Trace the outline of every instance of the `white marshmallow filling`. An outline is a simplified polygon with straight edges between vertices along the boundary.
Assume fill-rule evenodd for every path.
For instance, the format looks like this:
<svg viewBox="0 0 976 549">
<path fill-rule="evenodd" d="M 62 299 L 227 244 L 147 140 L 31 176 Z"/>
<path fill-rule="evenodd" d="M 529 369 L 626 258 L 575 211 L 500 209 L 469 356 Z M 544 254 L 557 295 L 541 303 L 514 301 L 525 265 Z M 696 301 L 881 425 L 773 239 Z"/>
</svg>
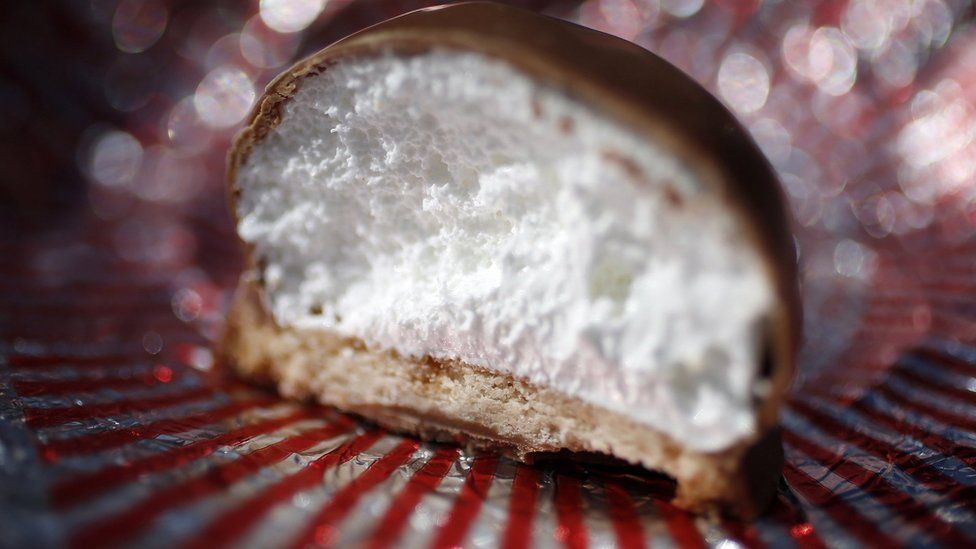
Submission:
<svg viewBox="0 0 976 549">
<path fill-rule="evenodd" d="M 521 378 L 628 416 L 700 451 L 718 451 L 753 433 L 756 423 L 755 388 L 763 354 L 763 327 L 774 305 L 774 288 L 758 249 L 717 189 L 699 183 L 694 172 L 668 151 L 589 106 L 540 83 L 506 63 L 477 54 L 443 50 L 408 57 L 391 54 L 345 60 L 301 81 L 297 93 L 284 104 L 281 122 L 253 150 L 237 171 L 239 234 L 256 249 L 272 314 L 280 326 L 328 330 L 361 339 L 369 348 L 392 349 L 405 356 L 455 359 Z"/>
</svg>

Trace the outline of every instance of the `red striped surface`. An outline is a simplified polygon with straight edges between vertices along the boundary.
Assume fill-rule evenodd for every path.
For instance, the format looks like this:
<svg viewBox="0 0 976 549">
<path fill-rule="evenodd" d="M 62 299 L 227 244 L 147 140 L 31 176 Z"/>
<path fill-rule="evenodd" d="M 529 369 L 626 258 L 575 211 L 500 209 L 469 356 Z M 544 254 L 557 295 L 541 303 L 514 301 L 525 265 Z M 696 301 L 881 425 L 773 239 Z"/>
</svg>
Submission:
<svg viewBox="0 0 976 549">
<path fill-rule="evenodd" d="M 798 449 L 819 462 L 830 467 L 830 471 L 864 491 L 882 506 L 886 508 L 909 524 L 929 533 L 942 543 L 952 546 L 963 546 L 970 542 L 950 522 L 930 510 L 922 503 L 873 472 L 861 467 L 851 460 L 843 460 L 839 452 L 823 448 L 794 432 L 787 430 L 784 434 L 784 442 Z"/>
<path fill-rule="evenodd" d="M 351 426 L 338 424 L 295 436 L 215 468 L 187 483 L 160 490 L 122 513 L 85 526 L 71 537 L 73 546 L 130 539 L 149 528 L 158 516 L 215 493 L 265 467 Z M 231 447 L 309 417 L 308 410 L 295 410 L 282 416 L 239 425 L 217 437 L 200 440 L 118 465 L 109 465 L 92 473 L 72 475 L 51 486 L 51 502 L 66 511 L 153 473 L 176 469 L 193 460 L 208 457 L 217 447 Z M 883 480 L 835 451 L 818 445 L 807 435 L 786 429 L 783 436 L 788 444 L 819 462 L 897 515 L 908 525 L 942 543 L 960 545 L 971 541 L 954 526 L 912 498 L 912 494 Z M 375 442 L 380 433 L 372 433 L 326 455 L 263 492 L 214 518 L 184 545 L 228 545 L 248 532 L 239 525 L 259 523 L 269 510 L 293 494 L 316 484 L 325 470 L 351 458 Z M 960 486 L 926 461 L 845 424 L 800 399 L 791 404 L 791 409 L 816 427 L 906 471 L 915 482 L 962 509 L 974 511 L 972 488 Z M 144 440 L 212 424 L 274 401 L 261 396 L 235 401 L 211 411 L 144 424 L 134 429 L 112 430 L 41 444 L 42 450 L 58 449 L 58 456 L 79 456 L 102 452 L 136 440 Z M 374 490 L 413 454 L 418 442 L 405 440 L 330 498 L 308 522 L 294 543 L 327 545 L 340 538 L 342 525 L 360 498 Z M 396 541 L 423 496 L 436 488 L 455 460 L 456 450 L 441 449 L 413 475 L 385 512 L 385 527 L 374 530 L 369 541 L 374 548 Z M 436 546 L 447 547 L 462 543 L 479 514 L 497 462 L 493 459 L 477 459 L 433 540 Z M 818 505 L 853 538 L 887 542 L 885 531 L 874 529 L 860 513 L 792 463 L 786 470 L 787 479 L 803 500 Z M 53 427 L 66 422 L 85 419 L 85 412 L 124 411 L 130 405 L 146 412 L 175 403 L 222 393 L 190 387 L 157 396 L 73 408 L 55 407 L 24 410 L 31 428 Z M 594 511 L 583 507 L 583 486 L 575 475 L 556 475 L 553 504 L 556 540 L 572 548 L 589 546 L 585 515 Z M 530 539 L 537 506 L 535 502 L 542 479 L 534 467 L 517 467 L 508 502 L 508 515 L 500 540 L 508 547 L 524 546 Z M 647 547 L 642 521 L 627 490 L 609 477 L 603 485 L 607 514 L 620 547 Z M 683 547 L 702 546 L 702 535 L 692 517 L 660 500 L 654 507 L 673 539 Z M 804 547 L 822 547 L 813 527 L 794 511 L 784 519 L 789 534 Z M 764 546 L 755 527 L 725 519 L 721 525 L 729 534 L 750 548 Z M 888 427 L 905 429 L 904 423 L 859 401 L 851 408 Z M 934 448 L 950 451 L 967 449 L 916 426 L 909 430 Z M 948 413 L 929 404 L 921 409 L 941 418 Z M 70 395 L 63 386 L 54 385 L 50 396 Z M 904 398 L 906 408 L 919 409 L 918 403 Z M 876 389 L 886 396 L 895 395 L 882 384 Z M 84 392 L 99 391 L 99 387 L 86 382 Z M 33 398 L 47 397 L 37 384 Z M 962 460 L 971 461 L 972 451 L 959 453 Z M 951 396 L 958 401 L 967 394 L 958 393 Z"/>
<path fill-rule="evenodd" d="M 134 428 L 108 430 L 74 437 L 50 440 L 39 444 L 41 454 L 49 461 L 55 461 L 64 456 L 90 453 L 118 447 L 139 440 L 149 439 L 169 434 L 178 434 L 194 428 L 198 428 L 224 420 L 234 418 L 243 412 L 272 402 L 269 398 L 264 396 L 245 400 L 234 401 L 213 410 L 174 419 L 167 419 L 141 424 Z"/>
<path fill-rule="evenodd" d="M 877 423 L 920 441 L 935 450 L 949 456 L 959 459 L 971 467 L 976 466 L 976 448 L 970 447 L 953 442 L 941 435 L 873 408 L 861 401 L 851 403 L 851 409 Z"/>
<path fill-rule="evenodd" d="M 318 512 L 294 541 L 291 546 L 298 549 L 311 545 L 328 547 L 335 546 L 338 539 L 342 520 L 349 515 L 360 498 L 366 493 L 375 488 L 406 463 L 420 445 L 417 441 L 406 440 L 374 463 L 363 473 L 337 492 Z"/>
<path fill-rule="evenodd" d="M 171 469 L 195 459 L 207 456 L 220 447 L 238 445 L 256 436 L 269 433 L 300 420 L 309 418 L 310 414 L 305 410 L 300 410 L 281 417 L 246 425 L 222 435 L 189 443 L 173 450 L 139 459 L 129 460 L 120 465 L 110 465 L 93 473 L 74 476 L 52 487 L 51 498 L 55 506 L 66 507 L 77 504 L 100 493 L 136 480 L 143 475 Z"/>
<path fill-rule="evenodd" d="M 478 514 L 493 480 L 494 472 L 498 463 L 497 457 L 493 456 L 477 457 L 472 463 L 464 484 L 443 524 L 439 528 L 432 544 L 433 548 L 444 549 L 460 546 Z"/>
<path fill-rule="evenodd" d="M 73 369 L 79 369 L 87 366 L 100 367 L 116 364 L 130 364 L 145 358 L 145 354 L 141 353 L 114 355 L 69 355 L 55 354 L 33 355 L 13 355 L 8 358 L 8 363 L 14 367 L 32 367 L 30 368 L 69 366 Z"/>
<path fill-rule="evenodd" d="M 13 386 L 20 396 L 59 395 L 87 393 L 99 390 L 120 390 L 144 388 L 165 383 L 156 378 L 150 371 L 135 377 L 113 378 L 47 380 L 14 380 Z"/>
<path fill-rule="evenodd" d="M 781 491 L 776 495 L 776 499 L 767 514 L 772 523 L 791 536 L 793 541 L 802 549 L 822 549 L 826 547 L 817 530 L 808 520 L 798 505 L 794 503 L 793 493 Z M 737 524 L 743 527 L 749 526 L 758 530 L 760 534 L 765 533 L 766 528 L 762 528 L 758 525 L 745 525 L 738 521 L 727 521 L 723 524 L 727 527 L 731 524 Z"/>
<path fill-rule="evenodd" d="M 896 465 L 912 477 L 919 486 L 924 486 L 938 492 L 942 492 L 948 500 L 956 502 L 960 507 L 976 513 L 976 486 L 961 486 L 926 461 L 914 455 L 906 453 L 887 443 L 861 433 L 829 417 L 803 402 L 793 402 L 790 409 L 800 412 L 817 427 L 834 436 L 857 445 L 857 447 L 879 458 L 884 462 Z M 803 441 L 809 447 L 809 441 Z M 791 432 L 788 437 L 795 437 Z"/>
<path fill-rule="evenodd" d="M 820 509 L 845 530 L 846 533 L 867 546 L 888 547 L 901 546 L 897 539 L 893 539 L 884 532 L 883 525 L 877 524 L 864 516 L 842 498 L 796 466 L 791 463 L 787 462 L 784 471 L 784 475 L 793 490 L 797 491 L 804 500 Z"/>
<path fill-rule="evenodd" d="M 9 389 L 34 399 L 79 399 L 80 405 L 34 405 L 21 411 L 29 429 L 50 429 L 88 419 L 153 413 L 175 405 L 224 397 L 226 403 L 207 411 L 72 436 L 49 434 L 37 443 L 40 455 L 55 465 L 63 458 L 102 460 L 103 465 L 88 472 L 68 472 L 50 486 L 50 502 L 67 514 L 154 473 L 178 471 L 193 460 L 208 459 L 219 448 L 240 446 L 247 441 L 313 416 L 306 410 L 296 410 L 279 417 L 238 423 L 235 418 L 278 401 L 268 396 L 237 393 L 239 386 L 203 378 L 203 386 L 173 384 L 186 371 L 180 366 L 167 367 L 166 382 L 160 380 L 158 368 L 128 379 L 102 375 L 98 369 L 134 363 L 132 358 L 105 354 L 103 359 L 65 354 L 50 356 L 12 354 L 6 364 L 17 376 L 31 372 L 78 372 L 78 379 L 16 378 Z M 976 450 L 923 426 L 926 419 L 966 432 L 976 432 L 976 400 L 972 391 L 920 373 L 941 368 L 946 374 L 972 378 L 976 365 L 921 346 L 907 354 L 914 363 L 897 363 L 891 370 L 903 385 L 919 387 L 939 398 L 930 402 L 911 397 L 883 376 L 862 400 L 838 400 L 831 414 L 802 399 L 790 403 L 791 411 L 828 435 L 903 471 L 913 486 L 894 485 L 847 458 L 844 449 L 823 447 L 807 434 L 785 429 L 786 443 L 861 491 L 870 500 L 852 500 L 825 487 L 817 473 L 804 463 L 789 463 L 784 476 L 803 503 L 815 507 L 849 538 L 876 545 L 899 542 L 861 512 L 865 501 L 881 507 L 924 536 L 947 545 L 966 545 L 974 541 L 933 507 L 916 499 L 923 488 L 941 504 L 975 513 L 973 488 L 960 485 L 934 465 L 934 458 L 921 458 L 832 415 L 849 409 L 890 430 L 911 437 L 972 467 L 976 460 Z M 302 434 L 208 470 L 204 475 L 158 491 L 123 511 L 80 526 L 69 538 L 74 546 L 130 540 L 155 527 L 159 516 L 220 492 L 235 482 L 248 482 L 258 470 L 352 426 L 348 423 Z M 638 513 L 625 486 L 608 480 L 602 487 L 606 509 L 583 507 L 585 489 L 576 476 L 557 475 L 552 504 L 555 540 L 574 548 L 591 544 L 586 518 L 589 513 L 606 513 L 620 547 L 648 546 L 644 522 L 660 520 L 671 538 L 682 547 L 702 546 L 703 537 L 695 518 L 659 500 L 654 517 Z M 320 483 L 325 470 L 355 456 L 379 435 L 370 435 L 353 446 L 332 452 L 274 486 L 216 516 L 183 545 L 229 544 L 250 532 L 241 524 L 256 525 L 292 494 Z M 406 440 L 333 495 L 306 523 L 295 543 L 327 543 L 341 538 L 343 526 L 359 499 L 373 492 L 411 455 L 418 442 Z M 456 449 L 441 449 L 411 477 L 402 491 L 393 495 L 379 527 L 370 531 L 368 545 L 381 548 L 400 539 L 422 499 L 438 487 L 457 457 Z M 496 464 L 493 459 L 474 461 L 474 466 L 433 534 L 433 544 L 445 547 L 463 543 L 482 511 Z M 534 467 L 518 467 L 507 499 L 507 518 L 498 528 L 500 541 L 511 548 L 528 544 L 539 512 L 538 490 L 545 481 Z M 132 442 L 174 435 L 226 423 L 225 433 L 116 463 L 111 453 Z M 782 499 L 771 513 L 782 530 L 802 547 L 823 547 L 816 520 Z M 760 527 L 725 519 L 720 527 L 748 547 L 764 547 L 763 537 L 773 535 Z M 881 410 L 871 400 L 876 395 L 891 403 Z M 149 391 L 144 398 L 125 397 L 129 391 Z M 906 413 L 920 419 L 919 424 L 903 421 Z M 105 390 L 124 392 L 110 396 Z"/>
<path fill-rule="evenodd" d="M 976 399 L 976 392 L 965 387 L 957 387 L 949 385 L 942 381 L 929 378 L 910 371 L 902 370 L 898 372 L 898 377 L 902 380 L 907 382 L 911 385 L 936 393 L 951 399 L 958 399 L 964 402 Z"/>
<path fill-rule="evenodd" d="M 508 521 L 502 542 L 502 546 L 506 548 L 515 548 L 529 546 L 531 540 L 533 519 L 536 511 L 539 487 L 539 473 L 537 469 L 526 465 L 519 465 L 512 486 L 509 501 Z"/>
<path fill-rule="evenodd" d="M 616 483 L 610 482 L 605 485 L 605 491 L 608 503 L 609 512 L 617 538 L 618 546 L 625 549 L 640 549 L 646 546 L 644 533 L 637 513 L 630 495 L 624 487 Z"/>
<path fill-rule="evenodd" d="M 939 369 L 954 372 L 966 376 L 976 376 L 976 363 L 970 362 L 957 358 L 945 353 L 941 353 L 928 348 L 921 348 L 912 350 L 908 355 L 922 360 L 932 364 L 937 364 Z M 972 293 L 968 292 L 964 296 L 976 295 L 976 291 Z M 968 397 L 973 398 L 974 394 Z"/>
<path fill-rule="evenodd" d="M 426 464 L 412 476 L 403 490 L 391 498 L 390 506 L 384 514 L 377 522 L 373 533 L 365 545 L 372 549 L 380 549 L 391 545 L 396 542 L 407 522 L 424 496 L 436 489 L 457 459 L 459 454 L 458 449 L 447 448 L 438 450 Z"/>
<path fill-rule="evenodd" d="M 876 386 L 876 391 L 881 394 L 907 411 L 920 413 L 943 423 L 976 433 L 976 416 L 958 414 L 906 396 L 885 385 Z M 973 401 L 969 401 L 969 407 L 973 406 Z"/>
<path fill-rule="evenodd" d="M 737 521 L 726 519 L 722 521 L 722 526 L 730 535 L 734 539 L 747 548 L 752 549 L 762 549 L 766 547 L 755 528 L 750 525 Z"/>
<path fill-rule="evenodd" d="M 655 504 L 656 509 L 666 524 L 669 532 L 671 536 L 680 547 L 691 549 L 694 548 L 702 548 L 706 546 L 701 534 L 695 525 L 693 517 L 670 504 L 664 501 L 657 501 Z"/>
<path fill-rule="evenodd" d="M 346 427 L 332 424 L 289 437 L 281 441 L 255 451 L 230 462 L 215 466 L 203 475 L 154 492 L 151 496 L 118 515 L 113 515 L 88 525 L 71 538 L 70 546 L 80 548 L 101 544 L 112 544 L 125 540 L 152 524 L 153 520 L 167 511 L 219 492 L 223 488 L 260 470 L 306 450 L 327 439 L 339 434 Z M 303 479 L 322 469 L 319 468 L 303 468 Z M 329 456 L 337 455 L 331 452 Z"/>
<path fill-rule="evenodd" d="M 555 480 L 555 506 L 557 511 L 558 523 L 554 535 L 555 539 L 569 549 L 579 549 L 587 546 L 587 533 L 584 522 L 584 514 L 582 506 L 582 497 L 580 491 L 580 482 L 576 478 L 564 475 L 558 475 Z"/>
<path fill-rule="evenodd" d="M 23 412 L 26 421 L 29 426 L 36 429 L 74 421 L 84 420 L 94 417 L 108 417 L 122 415 L 140 410 L 150 410 L 196 400 L 204 399 L 213 395 L 213 387 L 201 387 L 200 388 L 177 391 L 156 396 L 147 396 L 123 399 L 99 404 L 81 405 L 68 408 L 25 408 Z"/>
<path fill-rule="evenodd" d="M 285 501 L 301 491 L 309 489 L 319 484 L 323 473 L 354 458 L 374 444 L 380 437 L 382 433 L 374 430 L 360 435 L 336 449 L 313 461 L 295 473 L 290 475 L 217 517 L 202 531 L 198 533 L 188 542 L 186 546 L 198 548 L 231 545 L 235 540 L 246 533 L 243 525 L 254 524 L 256 520 L 276 505 Z M 267 465 L 270 461 L 261 456 L 261 465 Z M 301 452 L 307 446 L 294 451 Z"/>
</svg>

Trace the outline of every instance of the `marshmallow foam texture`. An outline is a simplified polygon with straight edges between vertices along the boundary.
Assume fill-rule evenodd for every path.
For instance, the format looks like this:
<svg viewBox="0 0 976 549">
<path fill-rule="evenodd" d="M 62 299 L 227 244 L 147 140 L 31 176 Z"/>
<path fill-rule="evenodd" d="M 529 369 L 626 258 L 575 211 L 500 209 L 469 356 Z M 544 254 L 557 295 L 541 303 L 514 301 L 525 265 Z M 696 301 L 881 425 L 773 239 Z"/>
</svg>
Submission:
<svg viewBox="0 0 976 549">
<path fill-rule="evenodd" d="M 547 87 L 508 63 L 475 53 L 435 50 L 411 56 L 391 54 L 341 60 L 321 73 L 303 79 L 295 95 L 284 104 L 281 122 L 255 147 L 237 172 L 239 233 L 258 257 L 269 309 L 278 325 L 331 331 L 362 340 L 370 348 L 393 350 L 404 356 L 456 360 L 522 378 L 631 417 L 701 451 L 719 451 L 754 433 L 765 323 L 774 306 L 774 284 L 755 243 L 718 188 L 699 181 L 694 170 L 658 144 L 559 89 Z"/>
</svg>

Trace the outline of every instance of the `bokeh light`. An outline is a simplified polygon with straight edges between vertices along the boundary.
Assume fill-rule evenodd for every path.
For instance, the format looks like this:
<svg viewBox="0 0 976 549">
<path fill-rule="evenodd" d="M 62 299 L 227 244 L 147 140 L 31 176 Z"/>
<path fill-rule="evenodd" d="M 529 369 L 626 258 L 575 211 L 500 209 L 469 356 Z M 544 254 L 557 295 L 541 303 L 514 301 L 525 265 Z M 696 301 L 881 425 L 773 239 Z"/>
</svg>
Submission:
<svg viewBox="0 0 976 549">
<path fill-rule="evenodd" d="M 195 104 L 195 96 L 188 96 L 176 103 L 171 109 L 168 116 L 165 120 L 165 126 L 166 136 L 173 145 L 187 151 L 195 151 L 200 150 L 212 140 L 213 136 L 211 129 L 198 113 Z"/>
<path fill-rule="evenodd" d="M 951 11 L 943 0 L 926 0 L 915 3 L 918 10 L 917 16 L 913 21 L 914 26 L 921 36 L 921 40 L 927 47 L 942 47 L 948 39 L 953 25 L 953 17 Z"/>
<path fill-rule="evenodd" d="M 887 42 L 890 30 L 890 23 L 884 8 L 880 3 L 873 0 L 855 0 L 849 3 L 841 18 L 841 29 L 854 46 L 862 50 L 878 50 Z"/>
<path fill-rule="evenodd" d="M 676 17 L 683 18 L 691 17 L 701 9 L 705 0 L 660 0 L 661 8 L 668 13 Z"/>
<path fill-rule="evenodd" d="M 591 27 L 632 41 L 644 27 L 644 15 L 634 0 L 609 0 L 595 4 L 590 4 L 582 6 L 579 16 L 581 22 Z"/>
<path fill-rule="evenodd" d="M 146 201 L 178 204 L 192 200 L 201 189 L 205 174 L 199 159 L 190 152 L 159 145 L 155 145 L 146 149 L 143 162 L 144 168 L 141 175 L 142 184 L 136 188 L 136 194 Z"/>
<path fill-rule="evenodd" d="M 165 4 L 162 0 L 123 0 L 117 5 L 112 24 L 112 30 L 116 45 L 122 52 L 135 53 L 145 51 L 159 40 L 165 30 L 168 18 L 168 11 Z"/>
<path fill-rule="evenodd" d="M 203 306 L 203 300 L 197 292 L 189 288 L 183 288 L 176 292 L 172 299 L 172 307 L 175 315 L 182 321 L 187 322 L 197 319 L 201 313 Z"/>
<path fill-rule="evenodd" d="M 242 69 L 246 68 L 247 64 L 240 47 L 241 39 L 241 34 L 237 32 L 233 32 L 220 37 L 211 47 L 207 52 L 204 58 L 203 66 L 208 69 L 219 67 L 223 65 L 235 65 Z"/>
<path fill-rule="evenodd" d="M 873 273 L 874 265 L 874 253 L 867 247 L 851 239 L 845 239 L 835 245 L 833 256 L 834 266 L 837 273 L 843 276 L 854 278 L 869 279 Z"/>
<path fill-rule="evenodd" d="M 239 123 L 247 114 L 255 98 L 255 88 L 248 74 L 234 65 L 225 65 L 212 70 L 203 80 L 197 88 L 194 98 L 194 106 L 199 117 L 207 124 L 216 128 L 225 128 Z"/>
<path fill-rule="evenodd" d="M 110 187 L 117 187 L 129 185 L 139 170 L 143 154 L 143 149 L 139 141 L 130 134 L 123 131 L 113 130 L 102 134 L 97 140 L 92 148 L 88 171 L 95 181 Z"/>
<path fill-rule="evenodd" d="M 245 19 L 243 15 L 225 6 L 208 9 L 203 5 L 197 6 L 193 4 L 174 15 L 174 22 L 170 25 L 173 29 L 173 39 L 176 52 L 185 59 L 204 64 L 207 55 L 216 41 L 230 33 L 238 32 Z"/>
<path fill-rule="evenodd" d="M 792 150 L 791 136 L 788 130 L 778 121 L 772 118 L 762 118 L 751 124 L 749 128 L 750 132 L 757 141 L 763 151 L 772 162 L 777 165 L 786 162 Z"/>
<path fill-rule="evenodd" d="M 322 11 L 326 4 L 326 0 L 260 0 L 260 15 L 265 24 L 270 28 L 282 33 L 292 33 L 300 31 L 309 26 Z"/>
<path fill-rule="evenodd" d="M 853 47 L 845 35 L 838 29 L 834 27 L 821 27 L 814 32 L 810 39 L 809 50 L 809 76 L 823 92 L 836 96 L 843 95 L 851 89 L 857 76 L 857 57 Z"/>
<path fill-rule="evenodd" d="M 287 33 L 279 33 L 268 27 L 260 16 L 255 16 L 248 20 L 240 34 L 240 47 L 243 57 L 253 66 L 264 69 L 280 67 L 293 59 L 298 46 L 298 38 L 295 34 Z"/>
<path fill-rule="evenodd" d="M 769 94 L 770 80 L 767 69 L 763 62 L 746 52 L 734 51 L 724 58 L 719 69 L 717 83 L 719 91 L 723 99 L 737 112 L 741 114 L 749 114 L 763 108 Z"/>
<path fill-rule="evenodd" d="M 814 30 L 804 23 L 799 23 L 792 26 L 785 34 L 781 43 L 781 49 L 784 66 L 795 78 L 806 81 L 815 79 L 815 68 L 811 60 L 811 43 Z"/>
</svg>

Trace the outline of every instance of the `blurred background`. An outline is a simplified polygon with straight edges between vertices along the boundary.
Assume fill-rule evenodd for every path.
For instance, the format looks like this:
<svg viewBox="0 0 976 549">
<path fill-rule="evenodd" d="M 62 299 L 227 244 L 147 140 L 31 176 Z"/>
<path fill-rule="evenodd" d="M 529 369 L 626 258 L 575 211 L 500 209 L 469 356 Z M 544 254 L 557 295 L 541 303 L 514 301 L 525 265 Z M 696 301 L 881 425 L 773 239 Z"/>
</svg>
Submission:
<svg viewBox="0 0 976 549">
<path fill-rule="evenodd" d="M 511 2 L 629 39 L 673 62 L 714 93 L 740 118 L 778 171 L 794 214 L 806 312 L 801 387 L 855 394 L 880 376 L 902 350 L 926 340 L 957 347 L 976 339 L 976 39 L 973 5 L 959 0 L 833 0 L 815 3 L 774 0 L 589 0 L 584 2 L 538 1 Z M 223 194 L 224 157 L 228 143 L 268 81 L 293 61 L 349 33 L 399 13 L 442 2 L 375 0 L 51 0 L 7 3 L 0 18 L 0 228 L 7 240 L 42 243 L 43 253 L 7 259 L 29 262 L 30 273 L 55 287 L 96 264 L 92 250 L 109 251 L 127 270 L 165 276 L 173 314 L 211 339 L 239 271 L 240 257 Z M 136 334 L 147 348 L 162 345 L 162 336 L 153 331 Z"/>
</svg>

